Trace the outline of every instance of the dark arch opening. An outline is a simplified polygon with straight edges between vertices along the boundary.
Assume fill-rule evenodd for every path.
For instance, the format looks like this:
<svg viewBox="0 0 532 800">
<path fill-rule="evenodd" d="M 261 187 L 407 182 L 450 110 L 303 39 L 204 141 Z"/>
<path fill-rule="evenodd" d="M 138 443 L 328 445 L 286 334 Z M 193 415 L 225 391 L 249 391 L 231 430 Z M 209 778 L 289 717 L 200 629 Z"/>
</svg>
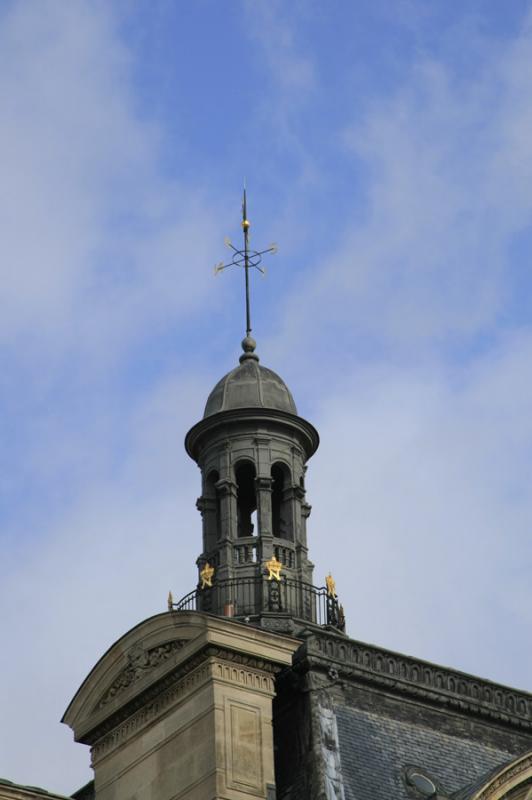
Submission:
<svg viewBox="0 0 532 800">
<path fill-rule="evenodd" d="M 211 506 L 207 523 L 207 533 L 208 545 L 207 549 L 211 549 L 215 544 L 221 535 L 221 510 L 220 493 L 216 485 L 219 480 L 219 474 L 216 470 L 212 470 L 208 475 L 205 486 L 205 495 L 209 500 L 214 501 L 214 507 Z"/>
<path fill-rule="evenodd" d="M 290 483 L 290 471 L 284 464 L 276 463 L 271 467 L 272 487 L 272 531 L 274 537 L 293 540 L 293 536 L 290 501 L 286 497 L 286 490 Z"/>
<path fill-rule="evenodd" d="M 235 471 L 235 475 L 237 486 L 237 537 L 246 537 L 254 535 L 255 531 L 257 503 L 255 482 L 256 472 L 254 465 L 249 460 L 238 464 Z"/>
</svg>

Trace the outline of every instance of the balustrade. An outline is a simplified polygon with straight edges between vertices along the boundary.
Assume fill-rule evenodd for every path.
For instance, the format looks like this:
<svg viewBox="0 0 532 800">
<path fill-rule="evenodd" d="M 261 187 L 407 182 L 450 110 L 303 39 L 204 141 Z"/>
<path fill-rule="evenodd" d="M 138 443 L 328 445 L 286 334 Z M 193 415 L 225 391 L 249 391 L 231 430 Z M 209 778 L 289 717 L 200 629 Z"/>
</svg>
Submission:
<svg viewBox="0 0 532 800">
<path fill-rule="evenodd" d="M 173 605 L 173 611 L 201 611 L 239 618 L 257 618 L 263 613 L 278 613 L 320 625 L 328 625 L 344 630 L 344 619 L 337 599 L 328 594 L 326 587 L 318 587 L 282 576 L 281 581 L 269 580 L 263 576 L 230 579 L 215 581 L 212 587 L 198 588 Z"/>
</svg>

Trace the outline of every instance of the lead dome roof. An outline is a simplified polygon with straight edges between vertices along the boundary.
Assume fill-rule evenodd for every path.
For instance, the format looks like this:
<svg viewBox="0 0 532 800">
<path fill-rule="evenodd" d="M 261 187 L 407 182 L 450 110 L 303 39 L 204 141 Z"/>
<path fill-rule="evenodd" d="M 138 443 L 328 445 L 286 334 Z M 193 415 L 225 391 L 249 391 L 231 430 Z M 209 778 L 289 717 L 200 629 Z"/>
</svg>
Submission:
<svg viewBox="0 0 532 800">
<path fill-rule="evenodd" d="M 254 352 L 256 344 L 252 338 L 248 336 L 241 342 L 244 352 L 240 359 L 240 365 L 228 373 L 215 385 L 208 398 L 205 409 L 204 418 L 223 411 L 244 408 L 263 408 L 277 410 L 297 415 L 297 409 L 291 393 L 281 377 L 273 371 L 259 364 L 259 358 Z"/>
</svg>

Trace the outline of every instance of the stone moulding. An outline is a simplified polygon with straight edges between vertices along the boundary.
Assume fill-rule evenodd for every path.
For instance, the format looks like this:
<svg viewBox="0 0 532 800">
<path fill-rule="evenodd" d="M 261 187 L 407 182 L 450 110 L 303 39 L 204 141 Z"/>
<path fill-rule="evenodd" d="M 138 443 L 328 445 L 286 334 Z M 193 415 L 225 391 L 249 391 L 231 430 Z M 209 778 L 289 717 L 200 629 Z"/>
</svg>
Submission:
<svg viewBox="0 0 532 800">
<path fill-rule="evenodd" d="M 197 688 L 212 678 L 228 682 L 272 695 L 274 691 L 273 675 L 261 661 L 261 666 L 251 665 L 251 659 L 238 658 L 228 651 L 216 650 L 216 656 L 211 651 L 216 648 L 209 648 L 204 651 L 206 659 L 202 659 L 202 663 L 183 677 L 178 678 L 174 672 L 174 681 L 165 691 L 159 692 L 155 698 L 146 702 L 143 706 L 96 741 L 92 749 L 92 765 L 124 743 L 139 730 L 165 711 L 181 697 Z"/>
<path fill-rule="evenodd" d="M 118 725 L 96 742 L 92 749 L 92 766 L 104 756 L 108 754 L 126 741 L 141 728 L 161 713 L 182 695 L 199 685 L 208 679 L 210 671 L 208 664 L 204 664 L 197 669 L 180 680 L 176 681 L 170 688 L 160 694 L 126 719 L 123 723 Z"/>
<path fill-rule="evenodd" d="M 501 797 L 503 792 L 505 797 L 507 791 L 520 785 L 519 779 L 530 779 L 532 771 L 532 753 L 528 753 L 511 764 L 503 767 L 499 774 L 493 778 L 481 789 L 477 791 L 471 796 L 471 800 L 490 800 Z"/>
<path fill-rule="evenodd" d="M 101 709 L 109 702 L 138 680 L 148 674 L 158 666 L 187 644 L 187 640 L 173 640 L 149 649 L 145 649 L 139 644 L 133 646 L 127 654 L 127 665 L 117 677 L 96 705 L 95 710 Z"/>
<path fill-rule="evenodd" d="M 195 460 L 201 456 L 202 440 L 205 433 L 219 427 L 227 430 L 229 426 L 242 423 L 255 424 L 278 424 L 289 428 L 297 433 L 300 439 L 300 443 L 304 448 L 307 458 L 311 457 L 317 449 L 319 444 L 319 435 L 316 429 L 307 421 L 295 414 L 280 410 L 257 407 L 255 408 L 240 408 L 221 411 L 204 418 L 194 425 L 187 434 L 185 440 L 185 448 L 189 456 Z"/>
<path fill-rule="evenodd" d="M 532 695 L 518 691 L 453 670 L 352 640 L 339 639 L 333 635 L 314 633 L 307 638 L 302 649 L 296 657 L 297 662 L 307 661 L 318 666 L 323 662 L 323 667 L 329 670 L 332 661 L 341 675 L 382 686 L 396 693 L 419 696 L 436 704 L 444 705 L 477 715 L 493 718 L 512 726 L 532 730 Z"/>
<path fill-rule="evenodd" d="M 78 740 L 84 743 L 96 746 L 108 732 L 113 735 L 115 730 L 122 722 L 127 726 L 134 715 L 139 712 L 138 720 L 142 720 L 142 715 L 147 713 L 146 709 L 151 708 L 154 715 L 160 712 L 163 706 L 173 701 L 173 694 L 181 678 L 184 678 L 202 664 L 206 663 L 209 658 L 214 658 L 249 669 L 258 670 L 272 676 L 280 671 L 281 667 L 261 658 L 253 657 L 210 644 L 208 644 L 190 658 L 139 694 L 81 738 Z"/>
</svg>

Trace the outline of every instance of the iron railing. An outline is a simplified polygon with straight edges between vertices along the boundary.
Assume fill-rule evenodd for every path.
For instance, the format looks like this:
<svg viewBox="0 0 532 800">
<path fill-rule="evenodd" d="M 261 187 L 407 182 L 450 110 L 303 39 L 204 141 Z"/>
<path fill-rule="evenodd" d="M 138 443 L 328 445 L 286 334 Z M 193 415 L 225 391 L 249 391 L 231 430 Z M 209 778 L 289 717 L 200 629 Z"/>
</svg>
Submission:
<svg viewBox="0 0 532 800">
<path fill-rule="evenodd" d="M 326 587 L 316 587 L 310 584 L 283 576 L 280 581 L 254 576 L 215 581 L 211 587 L 198 588 L 186 595 L 176 603 L 170 603 L 173 611 L 199 611 L 250 620 L 264 614 L 282 614 L 319 625 L 329 625 L 344 631 L 345 622 L 342 608 L 339 604 L 338 599 L 329 594 Z"/>
</svg>

